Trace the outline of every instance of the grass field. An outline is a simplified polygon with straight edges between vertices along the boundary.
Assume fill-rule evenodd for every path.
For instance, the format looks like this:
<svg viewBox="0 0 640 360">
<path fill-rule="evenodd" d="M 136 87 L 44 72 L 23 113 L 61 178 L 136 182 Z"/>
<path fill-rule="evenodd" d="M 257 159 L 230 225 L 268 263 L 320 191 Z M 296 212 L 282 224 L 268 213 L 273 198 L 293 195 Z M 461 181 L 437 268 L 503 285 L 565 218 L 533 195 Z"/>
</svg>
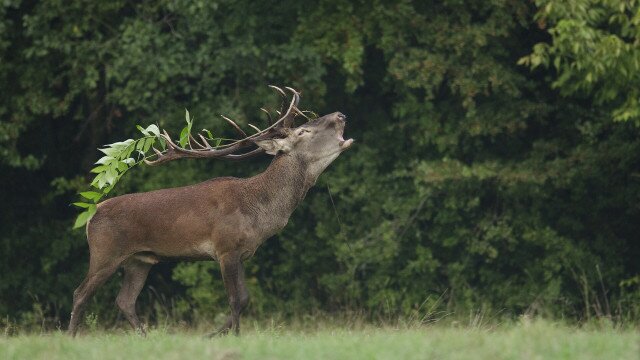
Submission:
<svg viewBox="0 0 640 360">
<path fill-rule="evenodd" d="M 318 330 L 288 330 L 284 327 L 273 329 L 244 328 L 242 337 L 231 336 L 207 339 L 200 333 L 187 331 L 151 330 L 146 339 L 131 332 L 86 332 L 74 340 L 59 332 L 37 335 L 0 336 L 0 358 L 5 359 L 182 359 L 539 359 L 631 359 L 636 360 L 640 358 L 640 334 L 637 329 L 615 329 L 611 327 L 574 327 L 543 321 L 526 322 L 490 327 L 443 325 L 436 325 L 402 328 L 364 326 L 352 329 L 326 327 Z"/>
</svg>

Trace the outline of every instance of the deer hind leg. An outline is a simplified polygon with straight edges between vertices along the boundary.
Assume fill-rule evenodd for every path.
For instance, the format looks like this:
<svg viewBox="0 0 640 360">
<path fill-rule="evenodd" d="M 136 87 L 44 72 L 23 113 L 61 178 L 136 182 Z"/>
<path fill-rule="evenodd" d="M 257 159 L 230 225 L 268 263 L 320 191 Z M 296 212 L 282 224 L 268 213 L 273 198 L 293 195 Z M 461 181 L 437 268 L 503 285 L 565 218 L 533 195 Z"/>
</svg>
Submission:
<svg viewBox="0 0 640 360">
<path fill-rule="evenodd" d="M 136 313 L 135 307 L 136 301 L 143 287 L 152 264 L 146 263 L 132 258 L 131 260 L 126 262 L 123 267 L 124 271 L 124 276 L 121 289 L 116 299 L 116 303 L 127 319 L 135 331 L 139 331 L 142 335 L 146 335 L 145 331 L 140 322 Z"/>
<path fill-rule="evenodd" d="M 233 328 L 235 335 L 239 335 L 240 327 L 239 317 L 241 312 L 246 308 L 249 302 L 249 294 L 246 287 L 243 264 L 238 257 L 227 260 L 221 260 L 221 270 L 225 287 L 229 301 L 231 313 L 228 317 L 225 323 L 218 331 L 209 335 L 222 335 L 227 334 L 229 330 Z"/>
<path fill-rule="evenodd" d="M 117 269 L 121 261 L 106 264 L 102 266 L 91 266 L 95 264 L 90 264 L 89 270 L 85 278 L 78 288 L 74 291 L 72 312 L 68 330 L 68 334 L 75 336 L 76 334 L 88 301 L 93 295 L 99 286 L 101 286 Z"/>
</svg>

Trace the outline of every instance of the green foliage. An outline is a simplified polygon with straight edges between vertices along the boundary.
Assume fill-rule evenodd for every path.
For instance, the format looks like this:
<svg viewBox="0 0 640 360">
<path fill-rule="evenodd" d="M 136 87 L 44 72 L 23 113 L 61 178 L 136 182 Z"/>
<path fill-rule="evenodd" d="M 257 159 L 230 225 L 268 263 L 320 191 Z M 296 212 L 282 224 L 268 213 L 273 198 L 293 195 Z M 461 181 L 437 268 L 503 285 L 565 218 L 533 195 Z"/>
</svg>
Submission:
<svg viewBox="0 0 640 360">
<path fill-rule="evenodd" d="M 548 67 L 552 66 L 559 74 L 552 84 L 565 95 L 580 94 L 588 94 L 599 104 L 605 104 L 611 107 L 614 120 L 622 121 L 632 120 L 640 125 L 640 0 L 579 0 L 575 1 L 553 0 L 540 0 L 535 3 L 541 9 L 536 16 L 539 26 L 546 28 L 553 39 L 551 43 L 542 42 L 535 45 L 532 54 L 523 58 L 518 62 L 535 68 L 541 65 Z"/>
<path fill-rule="evenodd" d="M 129 169 L 142 163 L 147 156 L 156 141 L 164 145 L 161 139 L 159 129 L 156 125 L 151 125 L 145 129 L 138 125 L 138 129 L 143 133 L 143 137 L 135 140 L 131 139 L 106 145 L 100 150 L 104 155 L 94 164 L 98 165 L 94 167 L 89 171 L 96 174 L 90 185 L 100 192 L 90 191 L 81 192 L 80 195 L 85 199 L 85 202 L 76 202 L 72 204 L 83 209 L 84 209 L 78 216 L 72 228 L 78 228 L 86 224 L 96 212 L 97 205 L 114 187 L 119 180 Z"/>
<path fill-rule="evenodd" d="M 635 126 L 638 94 L 637 1 L 470 1 L 308 1 L 262 2 L 224 0 L 216 2 L 167 1 L 139 4 L 122 1 L 75 1 L 5 2 L 0 7 L 0 84 L 11 91 L 0 92 L 0 188 L 10 190 L 0 193 L 0 315 L 20 322 L 44 318 L 48 327 L 67 323 L 73 291 L 84 275 L 88 261 L 84 234 L 69 229 L 77 211 L 69 206 L 81 193 L 83 214 L 88 214 L 93 204 L 108 196 L 190 184 L 218 176 L 248 177 L 267 167 L 268 159 L 238 163 L 214 161 L 180 161 L 156 168 L 138 167 L 134 176 L 122 176 L 141 156 L 153 132 L 134 134 L 138 119 L 177 134 L 220 125 L 216 114 L 228 114 L 242 125 L 260 116 L 259 109 L 274 96 L 265 84 L 288 84 L 303 91 L 303 103 L 323 114 L 339 110 L 350 117 L 346 132 L 358 142 L 321 176 L 282 233 L 265 243 L 245 266 L 252 296 L 249 315 L 354 309 L 374 318 L 416 313 L 424 305 L 442 311 L 468 314 L 470 309 L 500 310 L 506 315 L 539 314 L 576 319 L 610 315 L 613 320 L 638 319 L 640 298 L 636 278 L 639 273 L 640 128 Z M 187 263 L 154 268 L 138 307 L 147 321 L 160 323 L 170 314 L 213 317 L 228 310 L 215 265 Z M 117 277 L 98 293 L 90 309 L 104 324 L 115 320 L 113 300 L 119 284 Z M 185 107 L 198 116 L 199 127 L 174 122 Z M 85 189 L 90 169 L 97 167 L 93 189 Z M 108 142 L 102 153 L 107 158 L 97 165 L 95 149 Z M 204 132 L 209 139 L 225 139 L 229 134 Z M 189 146 L 183 133 L 180 146 Z"/>
</svg>

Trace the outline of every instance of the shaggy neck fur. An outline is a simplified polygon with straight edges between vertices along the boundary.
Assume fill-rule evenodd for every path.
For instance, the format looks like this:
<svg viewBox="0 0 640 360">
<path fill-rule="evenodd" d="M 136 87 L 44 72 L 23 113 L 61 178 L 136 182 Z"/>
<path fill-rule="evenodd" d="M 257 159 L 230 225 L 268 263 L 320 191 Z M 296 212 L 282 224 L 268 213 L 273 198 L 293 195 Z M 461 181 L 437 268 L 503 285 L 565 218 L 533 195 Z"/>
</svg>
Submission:
<svg viewBox="0 0 640 360">
<path fill-rule="evenodd" d="M 328 164 L 320 163 L 309 163 L 296 155 L 288 154 L 279 154 L 273 160 L 268 168 L 262 173 L 250 179 L 252 183 L 259 187 L 261 196 L 260 201 L 268 211 L 272 215 L 284 216 L 288 218 L 295 209 L 304 198 L 307 192 L 315 183 L 319 176 Z"/>
</svg>

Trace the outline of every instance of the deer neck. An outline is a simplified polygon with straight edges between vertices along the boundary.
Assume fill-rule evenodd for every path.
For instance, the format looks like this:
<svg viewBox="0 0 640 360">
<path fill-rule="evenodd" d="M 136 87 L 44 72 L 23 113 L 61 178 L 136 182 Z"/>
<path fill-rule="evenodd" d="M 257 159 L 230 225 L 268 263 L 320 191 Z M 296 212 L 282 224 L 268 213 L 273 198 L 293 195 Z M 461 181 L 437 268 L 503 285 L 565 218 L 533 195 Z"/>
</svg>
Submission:
<svg viewBox="0 0 640 360">
<path fill-rule="evenodd" d="M 315 182 L 317 176 L 313 177 L 309 172 L 308 166 L 299 158 L 295 156 L 286 154 L 279 154 L 273 160 L 267 169 L 262 173 L 251 179 L 252 181 L 259 190 L 259 202 L 269 214 L 286 216 L 288 218 L 295 209 L 304 198 L 308 190 Z"/>
</svg>

